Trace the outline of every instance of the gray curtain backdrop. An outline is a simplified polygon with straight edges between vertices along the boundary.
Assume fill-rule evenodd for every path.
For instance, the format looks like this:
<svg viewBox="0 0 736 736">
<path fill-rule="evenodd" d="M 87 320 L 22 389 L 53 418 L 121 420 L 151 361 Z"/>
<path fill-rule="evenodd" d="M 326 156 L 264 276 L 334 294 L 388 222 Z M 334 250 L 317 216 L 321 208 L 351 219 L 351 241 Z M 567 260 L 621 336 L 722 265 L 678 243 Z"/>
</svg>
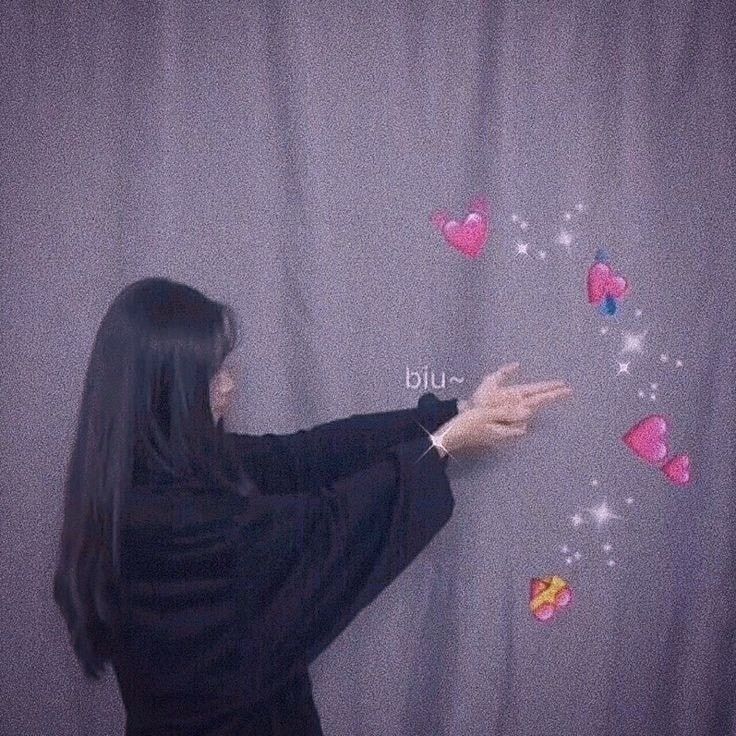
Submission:
<svg viewBox="0 0 736 736">
<path fill-rule="evenodd" d="M 448 466 L 457 505 L 452 519 L 413 564 L 310 667 L 325 734 L 529 736 L 540 734 L 701 736 L 734 733 L 736 521 L 734 129 L 736 13 L 729 2 L 307 2 L 218 2 L 7 2 L 0 11 L 2 236 L 2 340 L 0 733 L 13 736 L 123 734 L 124 713 L 113 673 L 97 684 L 83 680 L 50 593 L 61 516 L 63 476 L 89 351 L 103 312 L 124 284 L 148 275 L 167 275 L 235 305 L 243 319 L 243 344 L 236 353 L 240 382 L 229 430 L 286 433 L 351 414 L 414 406 L 421 392 L 466 399 L 485 374 L 514 359 L 522 363 L 514 383 L 566 378 L 576 396 L 541 412 L 528 434 L 479 459 L 459 457 Z M 690 454 L 692 481 L 680 487 L 630 452 L 620 438 L 637 420 L 657 411 L 670 417 L 671 452 Z M 428 218 L 438 208 L 461 220 L 477 193 L 489 197 L 492 229 L 483 255 L 471 260 L 449 246 Z M 586 300 L 586 273 L 600 247 L 633 289 L 614 317 L 604 317 Z M 559 574 L 574 590 L 574 603 L 543 624 L 530 615 L 530 580 Z M 605 499 L 616 516 L 598 528 L 590 511 Z M 624 351 L 625 332 L 645 333 L 640 351 Z"/>
</svg>

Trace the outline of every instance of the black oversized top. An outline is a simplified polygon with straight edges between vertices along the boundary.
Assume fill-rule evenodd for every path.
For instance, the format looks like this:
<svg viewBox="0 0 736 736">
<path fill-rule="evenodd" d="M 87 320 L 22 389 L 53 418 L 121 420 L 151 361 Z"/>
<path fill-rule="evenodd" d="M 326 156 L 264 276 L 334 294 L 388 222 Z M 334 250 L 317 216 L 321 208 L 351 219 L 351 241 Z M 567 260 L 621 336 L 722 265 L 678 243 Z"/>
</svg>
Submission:
<svg viewBox="0 0 736 736">
<path fill-rule="evenodd" d="M 229 491 L 179 484 L 134 486 L 124 505 L 122 572 L 129 584 L 125 634 L 111 660 L 126 711 L 126 736 L 320 736 L 322 732 L 312 695 L 308 666 L 412 561 L 453 514 L 454 502 L 442 459 L 427 436 L 457 413 L 457 399 L 440 401 L 433 393 L 423 394 L 416 408 L 352 416 L 286 435 L 225 433 L 226 447 L 260 492 L 247 497 Z"/>
</svg>

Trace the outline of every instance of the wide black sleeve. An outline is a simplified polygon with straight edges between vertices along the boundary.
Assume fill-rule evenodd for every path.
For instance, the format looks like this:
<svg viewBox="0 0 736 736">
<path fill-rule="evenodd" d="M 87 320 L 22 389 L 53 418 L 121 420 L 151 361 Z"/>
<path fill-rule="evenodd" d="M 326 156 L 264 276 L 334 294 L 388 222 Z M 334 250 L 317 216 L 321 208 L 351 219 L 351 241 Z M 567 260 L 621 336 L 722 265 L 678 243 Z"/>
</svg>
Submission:
<svg viewBox="0 0 736 736">
<path fill-rule="evenodd" d="M 240 654 L 248 664 L 246 678 L 247 691 L 263 698 L 285 677 L 299 667 L 305 667 L 327 647 L 369 603 L 405 569 L 450 518 L 455 505 L 446 471 L 447 457 L 441 458 L 426 436 L 390 447 L 380 460 L 321 489 L 318 494 L 283 494 L 256 496 L 248 500 L 247 511 L 238 515 L 240 610 L 243 637 Z"/>
<path fill-rule="evenodd" d="M 427 436 L 426 432 L 433 432 L 458 413 L 457 398 L 440 400 L 431 392 L 421 395 L 415 408 L 368 414 L 356 414 L 289 434 L 272 434 L 257 435 L 226 433 L 225 440 L 230 454 L 240 466 L 256 483 L 263 493 L 317 493 L 322 486 L 340 477 L 348 475 L 374 462 L 387 449 L 399 443 Z"/>
</svg>

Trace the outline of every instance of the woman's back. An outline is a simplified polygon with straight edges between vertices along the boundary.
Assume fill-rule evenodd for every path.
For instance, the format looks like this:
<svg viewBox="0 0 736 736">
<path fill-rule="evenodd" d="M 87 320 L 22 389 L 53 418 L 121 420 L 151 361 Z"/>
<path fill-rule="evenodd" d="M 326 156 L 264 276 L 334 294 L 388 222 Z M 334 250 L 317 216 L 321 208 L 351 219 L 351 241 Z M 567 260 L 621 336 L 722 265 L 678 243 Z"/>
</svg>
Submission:
<svg viewBox="0 0 736 736">
<path fill-rule="evenodd" d="M 282 451 L 270 458 L 270 481 L 248 497 L 194 483 L 152 482 L 131 488 L 123 512 L 121 571 L 126 584 L 125 624 L 112 661 L 127 713 L 126 736 L 245 734 L 321 734 L 307 667 L 416 556 L 451 516 L 454 503 L 441 459 L 424 433 L 388 448 L 349 475 L 332 478 L 324 487 L 307 487 L 292 476 L 299 467 L 307 468 L 310 462 L 288 464 Z M 255 456 L 268 467 L 269 458 L 253 449 L 258 438 L 229 434 L 231 451 Z M 365 424 L 366 418 L 342 420 L 328 431 L 340 432 L 346 444 L 340 457 L 350 452 L 348 423 Z M 456 412 L 454 401 L 443 404 L 444 414 Z"/>
</svg>

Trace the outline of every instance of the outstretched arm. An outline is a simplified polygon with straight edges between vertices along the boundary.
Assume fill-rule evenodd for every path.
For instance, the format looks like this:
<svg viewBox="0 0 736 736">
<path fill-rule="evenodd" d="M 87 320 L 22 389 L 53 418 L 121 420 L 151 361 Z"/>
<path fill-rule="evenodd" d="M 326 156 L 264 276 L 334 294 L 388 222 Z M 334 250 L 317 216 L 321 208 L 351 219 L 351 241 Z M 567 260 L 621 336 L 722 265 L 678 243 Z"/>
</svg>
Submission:
<svg viewBox="0 0 736 736">
<path fill-rule="evenodd" d="M 421 395 L 415 408 L 367 414 L 356 414 L 292 433 L 255 435 L 226 433 L 225 440 L 231 454 L 264 493 L 316 493 L 319 488 L 341 477 L 349 475 L 379 459 L 385 451 L 399 443 L 425 437 L 458 413 L 458 399 L 439 400 L 432 392 Z"/>
<path fill-rule="evenodd" d="M 257 496 L 243 504 L 243 511 L 234 515 L 235 526 L 238 609 L 242 635 L 238 652 L 244 665 L 241 689 L 244 705 L 269 698 L 294 668 L 307 668 L 380 593 L 410 565 L 451 517 L 455 502 L 445 470 L 445 464 L 426 436 L 390 447 L 380 460 L 309 495 L 299 493 Z"/>
</svg>

